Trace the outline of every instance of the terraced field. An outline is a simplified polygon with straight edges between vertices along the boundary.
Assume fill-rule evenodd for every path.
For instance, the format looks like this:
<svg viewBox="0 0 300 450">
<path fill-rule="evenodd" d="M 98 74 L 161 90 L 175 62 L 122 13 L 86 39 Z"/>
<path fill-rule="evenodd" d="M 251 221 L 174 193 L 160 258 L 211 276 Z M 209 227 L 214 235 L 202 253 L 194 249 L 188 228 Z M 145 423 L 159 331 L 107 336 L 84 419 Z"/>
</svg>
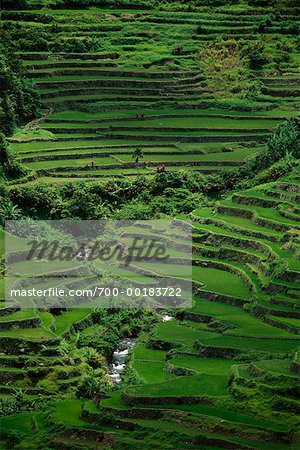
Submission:
<svg viewBox="0 0 300 450">
<path fill-rule="evenodd" d="M 80 12 L 49 10 L 37 11 L 22 14 L 21 26 L 30 31 L 42 30 L 49 43 L 47 52 L 19 52 L 40 94 L 45 115 L 11 139 L 13 149 L 17 152 L 19 159 L 40 178 L 57 182 L 116 176 L 136 176 L 136 165 L 142 175 L 152 175 L 163 165 L 163 170 L 196 170 L 205 173 L 214 173 L 227 167 L 241 166 L 248 157 L 260 151 L 261 146 L 277 123 L 297 113 L 299 74 L 297 54 L 289 54 L 289 61 L 281 64 L 281 75 L 254 72 L 262 87 L 257 101 L 235 101 L 234 96 L 215 101 L 215 90 L 209 88 L 199 57 L 199 49 L 217 37 L 238 40 L 251 39 L 252 44 L 261 37 L 256 31 L 258 22 L 265 20 L 267 12 L 259 14 L 218 11 L 212 16 L 206 12 L 182 13 L 138 11 L 127 12 L 115 10 L 112 15 L 105 10 Z M 102 52 L 65 53 L 64 44 L 70 42 L 82 43 L 87 36 L 101 40 Z M 280 33 L 281 20 L 277 18 L 268 32 L 268 39 L 276 39 Z M 17 15 L 10 11 L 5 17 L 11 24 L 20 23 Z M 143 155 L 137 163 L 132 155 L 136 148 L 142 149 Z M 38 22 L 46 13 L 47 24 Z M 174 34 L 169 32 L 170 26 L 174 27 Z M 50 35 L 55 26 L 56 36 Z"/>
<path fill-rule="evenodd" d="M 299 413 L 299 375 L 300 293 L 299 288 L 300 266 L 297 251 L 300 230 L 298 201 L 299 187 L 299 172 L 297 168 L 293 173 L 278 181 L 236 194 L 218 203 L 213 211 L 206 208 L 195 210 L 190 216 L 194 231 L 194 256 L 193 265 L 194 303 L 192 308 L 172 312 L 156 325 L 150 333 L 140 337 L 131 354 L 128 369 L 135 377 L 135 384 L 110 392 L 98 407 L 88 402 L 82 407 L 80 400 L 55 401 L 55 422 L 64 424 L 66 430 L 51 437 L 51 445 L 76 445 L 93 448 L 93 438 L 102 443 L 114 441 L 131 446 L 138 445 L 141 433 L 147 445 L 151 444 L 153 434 L 171 442 L 185 441 L 188 448 L 241 448 L 278 449 L 293 448 Z M 79 357 L 63 354 L 59 346 L 62 336 L 71 337 L 70 333 L 94 324 L 89 310 L 71 310 L 54 314 L 46 311 L 22 310 L 15 305 L 1 309 L 2 320 L 0 333 L 2 374 L 1 393 L 7 396 L 26 386 L 26 395 L 30 397 L 40 395 L 51 398 L 67 393 L 80 380 L 81 362 Z M 20 429 L 25 438 L 28 432 L 26 422 L 15 427 L 12 416 L 7 416 L 2 423 L 9 428 Z M 68 401 L 72 414 L 65 416 L 61 411 Z M 44 428 L 43 416 L 34 415 Z M 151 265 L 141 262 L 139 267 L 151 269 Z M 32 420 L 29 412 L 23 419 Z M 259 411 L 255 404 L 259 398 Z M 56 377 L 52 383 L 53 371 Z M 284 245 L 288 238 L 289 246 Z"/>
<path fill-rule="evenodd" d="M 297 243 L 300 229 L 296 196 L 299 189 L 299 171 L 275 183 L 260 186 L 254 191 L 245 191 L 219 203 L 215 210 L 199 209 L 190 215 L 194 228 L 194 272 L 195 294 L 193 307 L 168 317 L 154 328 L 151 334 L 140 339 L 131 355 L 130 366 L 140 381 L 140 385 L 111 393 L 110 397 L 101 401 L 101 412 L 95 413 L 86 412 L 86 416 L 95 424 L 103 412 L 111 412 L 123 422 L 134 423 L 134 431 L 142 428 L 173 430 L 184 435 L 189 442 L 204 445 L 226 448 L 295 448 L 283 437 L 288 429 L 287 421 L 298 423 L 299 368 L 298 355 L 300 326 L 299 301 L 300 264 L 292 247 L 287 248 L 283 245 L 287 235 L 292 235 Z M 285 267 L 277 274 L 274 267 L 279 260 L 285 262 Z M 259 398 L 260 411 L 255 408 L 254 398 Z M 232 411 L 232 396 L 239 400 Z M 239 217 L 245 217 L 244 222 L 233 221 Z M 289 382 L 296 388 L 286 389 Z M 269 202 L 276 202 L 271 210 Z M 201 429 L 201 437 L 194 432 Z M 230 434 L 223 430 L 231 428 Z M 199 281 L 203 286 L 196 288 Z M 255 409 L 256 417 L 251 416 Z"/>
<path fill-rule="evenodd" d="M 0 277 L 0 359 L 1 363 L 0 408 L 4 416 L 1 422 L 0 447 L 4 449 L 157 449 L 238 449 L 295 450 L 299 448 L 300 306 L 299 278 L 300 188 L 299 164 L 292 172 L 276 181 L 235 192 L 210 206 L 200 207 L 188 215 L 177 216 L 178 223 L 189 222 L 193 228 L 193 307 L 160 311 L 142 334 L 135 318 L 137 339 L 127 357 L 123 381 L 119 384 L 90 385 L 88 393 L 80 391 L 86 373 L 105 378 L 109 369 L 104 357 L 89 365 L 85 352 L 89 345 L 107 344 L 108 364 L 117 343 L 104 341 L 114 320 L 104 327 L 98 310 L 57 308 L 22 309 L 17 302 L 4 303 L 4 281 Z M 267 19 L 272 11 L 268 7 L 254 8 L 245 4 L 183 12 L 140 9 L 47 9 L 5 13 L 5 21 L 34 33 L 38 29 L 48 41 L 48 51 L 19 51 L 20 55 L 41 96 L 43 116 L 16 132 L 9 141 L 19 160 L 33 172 L 22 180 L 8 182 L 11 188 L 17 184 L 59 183 L 102 178 L 150 176 L 160 170 L 171 171 L 186 170 L 212 174 L 233 167 L 243 167 L 248 158 L 260 152 L 274 127 L 285 119 L 298 115 L 300 69 L 294 34 L 285 33 L 293 49 L 276 74 L 272 65 L 264 71 L 254 69 L 252 74 L 262 85 L 257 99 L 218 96 L 208 86 L 199 57 L 199 48 L 217 37 L 254 43 L 262 38 L 257 25 Z M 274 16 L 266 34 L 267 49 L 282 38 L 284 20 L 296 21 L 288 7 L 281 16 Z M 96 52 L 66 51 L 66 43 L 75 41 L 80 44 L 87 37 L 101 39 L 101 48 Z M 140 261 L 136 267 L 147 284 L 154 265 Z M 4 252 L 4 233 L 0 230 L 0 257 Z M 118 266 L 115 271 L 121 276 L 129 276 L 128 272 Z M 142 155 L 136 160 L 135 149 L 141 149 Z M 177 276 L 182 275 L 182 267 L 177 263 Z M 18 412 L 9 410 L 12 401 Z M 95 263 L 95 271 L 104 269 Z M 74 270 L 83 271 L 80 263 Z M 87 278 L 87 287 L 94 282 Z"/>
</svg>

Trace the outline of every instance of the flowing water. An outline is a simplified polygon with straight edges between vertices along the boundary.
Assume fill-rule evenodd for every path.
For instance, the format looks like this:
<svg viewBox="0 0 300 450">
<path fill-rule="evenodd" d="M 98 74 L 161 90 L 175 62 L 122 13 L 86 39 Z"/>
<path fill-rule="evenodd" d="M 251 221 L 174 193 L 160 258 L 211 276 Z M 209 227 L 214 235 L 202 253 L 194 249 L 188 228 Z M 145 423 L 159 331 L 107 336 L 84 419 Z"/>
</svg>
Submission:
<svg viewBox="0 0 300 450">
<path fill-rule="evenodd" d="M 109 376 L 113 382 L 118 383 L 121 381 L 121 376 L 124 371 L 126 365 L 125 362 L 127 356 L 130 350 L 134 347 L 135 343 L 135 339 L 129 339 L 122 340 L 117 350 L 113 354 L 112 362 L 109 368 Z"/>
<path fill-rule="evenodd" d="M 109 371 L 108 375 L 114 383 L 120 383 L 122 374 L 124 371 L 126 366 L 125 361 L 128 354 L 130 350 L 134 347 L 135 343 L 135 339 L 128 338 L 121 341 L 117 350 L 113 353 L 112 362 L 109 367 Z M 170 321 L 175 318 L 172 316 L 166 315 L 162 317 L 162 321 Z"/>
</svg>

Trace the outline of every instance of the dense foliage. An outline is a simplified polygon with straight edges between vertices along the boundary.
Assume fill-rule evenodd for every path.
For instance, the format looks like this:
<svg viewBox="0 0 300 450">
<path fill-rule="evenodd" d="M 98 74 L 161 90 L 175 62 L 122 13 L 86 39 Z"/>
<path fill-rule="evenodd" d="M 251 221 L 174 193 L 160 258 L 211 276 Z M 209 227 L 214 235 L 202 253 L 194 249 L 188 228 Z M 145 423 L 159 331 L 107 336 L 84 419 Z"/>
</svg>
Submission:
<svg viewBox="0 0 300 450">
<path fill-rule="evenodd" d="M 222 95 L 227 97 L 237 95 L 242 98 L 245 97 L 254 98 L 259 91 L 259 82 L 253 77 L 251 77 L 250 71 L 244 63 L 242 56 L 241 47 L 237 41 L 233 39 L 227 40 L 221 40 L 219 39 L 210 43 L 204 47 L 200 55 L 200 61 L 203 67 L 203 71 L 207 81 L 207 86 Z M 254 58 L 252 54 L 249 55 L 247 49 L 244 49 L 244 54 L 250 59 L 252 66 Z M 252 49 L 252 53 L 256 50 Z"/>
<path fill-rule="evenodd" d="M 71 220 L 179 218 L 193 226 L 193 303 L 179 310 L 113 309 L 65 306 L 61 297 L 53 307 L 49 301 L 44 308 L 20 309 L 18 302 L 2 303 L 0 334 L 1 385 L 0 408 L 4 426 L 0 433 L 0 448 L 108 448 L 117 449 L 238 448 L 298 448 L 299 380 L 299 322 L 297 281 L 299 277 L 299 185 L 300 125 L 297 119 L 299 29 L 296 0 L 181 0 L 1 0 L 2 38 L 0 62 L 0 189 L 0 293 L 9 258 L 4 259 L 4 221 L 23 218 L 14 242 L 26 245 L 32 219 Z M 121 287 L 138 272 L 144 276 L 138 286 L 152 285 L 155 267 L 142 259 L 128 273 L 126 264 L 112 260 L 105 267 L 96 261 L 88 264 L 88 276 L 80 253 L 73 268 L 58 273 L 56 262 L 40 261 L 55 272 L 58 287 L 95 288 L 95 275 L 106 277 L 106 270 L 115 269 Z M 42 236 L 72 245 L 74 241 L 46 224 Z M 173 258 L 176 275 L 182 277 L 184 257 Z M 24 251 L 10 253 L 11 265 L 19 267 Z M 184 241 L 171 239 L 175 250 L 185 248 Z M 38 121 L 39 100 L 36 91 L 40 92 L 44 114 Z M 49 286 L 42 276 L 34 285 Z M 151 236 L 152 228 L 145 223 L 145 236 Z M 134 223 L 122 238 L 134 233 Z"/>
<path fill-rule="evenodd" d="M 19 60 L 12 52 L 9 46 L 1 44 L 0 49 L 0 89 L 1 93 L 0 104 L 0 132 L 10 136 L 16 127 L 32 120 L 37 116 L 39 104 L 38 95 L 31 82 L 25 78 L 26 73 Z"/>
<path fill-rule="evenodd" d="M 220 174 L 204 176 L 198 173 L 185 171 L 161 173 L 149 178 L 141 176 L 134 180 L 120 180 L 116 179 L 107 181 L 79 182 L 67 183 L 61 186 L 51 185 L 42 183 L 26 186 L 17 186 L 10 189 L 9 193 L 10 199 L 24 214 L 36 219 L 66 219 L 70 218 L 87 219 L 99 219 L 103 218 L 128 219 L 132 220 L 169 217 L 188 213 L 200 205 L 207 205 L 215 198 L 234 188 L 250 186 L 269 180 L 271 173 L 273 180 L 289 172 L 294 162 L 299 158 L 300 150 L 299 128 L 298 121 L 291 119 L 277 127 L 261 153 L 249 159 L 246 165 L 240 169 L 223 170 Z M 8 155 L 7 147 L 2 140 L 3 154 Z M 17 169 L 22 173 L 22 166 L 17 165 Z"/>
</svg>

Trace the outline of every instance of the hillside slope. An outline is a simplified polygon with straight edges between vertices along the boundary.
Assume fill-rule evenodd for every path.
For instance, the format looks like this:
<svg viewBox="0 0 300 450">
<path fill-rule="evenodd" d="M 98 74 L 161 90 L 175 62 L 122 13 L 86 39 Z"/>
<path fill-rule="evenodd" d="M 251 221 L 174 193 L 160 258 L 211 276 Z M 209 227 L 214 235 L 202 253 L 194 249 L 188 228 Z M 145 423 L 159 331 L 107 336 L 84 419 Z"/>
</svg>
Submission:
<svg viewBox="0 0 300 450">
<path fill-rule="evenodd" d="M 116 214 L 128 205 L 141 210 L 140 198 L 156 197 L 170 207 L 178 187 L 178 201 L 188 193 L 195 203 L 176 219 L 193 226 L 193 307 L 160 311 L 55 308 L 23 309 L 18 301 L 4 302 L 4 231 L 0 226 L 0 409 L 1 417 L 0 449 L 179 449 L 296 450 L 300 444 L 299 426 L 300 328 L 300 262 L 299 258 L 300 208 L 300 174 L 296 159 L 292 160 L 290 173 L 269 182 L 219 195 L 223 188 L 214 185 L 226 169 L 242 169 L 252 156 L 260 154 L 276 125 L 299 114 L 299 22 L 296 5 L 256 1 L 189 5 L 184 2 L 155 2 L 155 9 L 142 1 L 132 6 L 125 0 L 116 7 L 107 6 L 76 9 L 75 3 L 43 1 L 27 0 L 28 10 L 5 10 L 1 12 L 2 35 L 22 61 L 41 98 L 41 115 L 6 138 L 15 157 L 14 163 L 22 163 L 24 178 L 10 177 L 0 191 L 0 221 L 8 218 L 72 218 L 90 218 L 102 211 Z M 127 357 L 120 385 L 112 383 L 112 358 L 117 349 Z M 182 187 L 181 180 L 197 171 L 203 175 L 201 188 L 195 188 L 196 176 L 192 191 Z M 84 286 L 94 286 L 80 263 L 70 270 L 85 277 Z M 152 264 L 140 263 L 147 284 Z M 175 208 L 165 209 L 158 217 L 175 217 Z M 96 183 L 104 177 L 108 184 Z M 125 338 L 131 346 L 123 348 Z M 117 267 L 121 276 L 127 272 Z M 94 267 L 98 274 L 105 269 Z"/>
</svg>

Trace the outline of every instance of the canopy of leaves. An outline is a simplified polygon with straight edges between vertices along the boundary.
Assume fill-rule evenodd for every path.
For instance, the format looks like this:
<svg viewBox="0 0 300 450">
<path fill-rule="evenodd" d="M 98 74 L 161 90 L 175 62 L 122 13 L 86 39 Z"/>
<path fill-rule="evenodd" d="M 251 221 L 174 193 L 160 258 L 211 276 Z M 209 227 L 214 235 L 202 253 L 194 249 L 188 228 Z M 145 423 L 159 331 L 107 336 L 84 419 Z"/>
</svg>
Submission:
<svg viewBox="0 0 300 450">
<path fill-rule="evenodd" d="M 200 60 L 204 74 L 206 78 L 208 87 L 215 91 L 226 96 L 234 94 L 240 98 L 252 96 L 259 91 L 259 83 L 251 77 L 248 67 L 241 55 L 238 42 L 233 39 L 223 40 L 221 38 L 207 44 L 200 52 Z"/>
<path fill-rule="evenodd" d="M 25 77 L 25 72 L 18 59 L 9 51 L 8 46 L 0 45 L 0 89 L 1 93 L 0 102 L 0 131 L 6 135 L 10 135 L 17 126 L 30 121 L 36 117 L 37 115 L 39 104 L 38 96 L 31 83 Z"/>
</svg>

